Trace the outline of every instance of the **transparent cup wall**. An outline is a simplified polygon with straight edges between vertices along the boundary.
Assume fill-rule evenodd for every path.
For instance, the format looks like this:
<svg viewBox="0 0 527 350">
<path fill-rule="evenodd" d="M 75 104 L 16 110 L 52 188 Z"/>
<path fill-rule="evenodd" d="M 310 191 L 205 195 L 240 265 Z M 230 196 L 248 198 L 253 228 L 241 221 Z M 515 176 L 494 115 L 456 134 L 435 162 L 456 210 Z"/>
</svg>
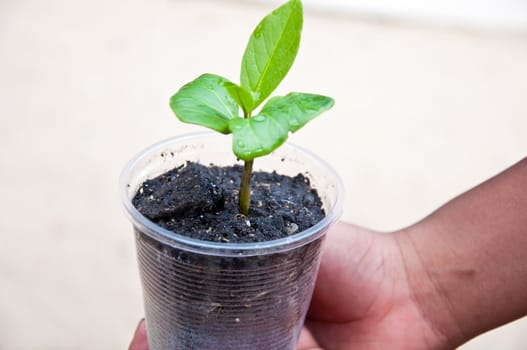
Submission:
<svg viewBox="0 0 527 350">
<path fill-rule="evenodd" d="M 306 174 L 322 198 L 327 216 L 323 221 L 309 229 L 284 239 L 261 243 L 226 244 L 200 241 L 167 231 L 148 221 L 132 206 L 131 201 L 141 183 L 189 160 L 204 164 L 231 165 L 237 162 L 230 149 L 230 137 L 208 133 L 183 136 L 168 140 L 148 148 L 130 162 L 121 175 L 122 200 L 134 228 L 140 273 L 142 284 L 150 350 L 185 349 L 296 349 L 296 344 L 311 298 L 320 260 L 320 253 L 325 231 L 340 216 L 343 189 L 340 180 L 324 162 L 300 148 L 287 144 L 271 155 L 255 159 L 255 170 L 277 171 L 286 175 Z"/>
</svg>

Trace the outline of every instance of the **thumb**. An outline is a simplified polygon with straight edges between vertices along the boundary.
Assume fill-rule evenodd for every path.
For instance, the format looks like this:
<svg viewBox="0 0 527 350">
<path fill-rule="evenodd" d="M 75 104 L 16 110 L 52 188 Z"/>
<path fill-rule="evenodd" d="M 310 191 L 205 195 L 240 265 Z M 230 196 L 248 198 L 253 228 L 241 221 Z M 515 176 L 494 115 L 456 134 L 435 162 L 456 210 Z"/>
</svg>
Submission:
<svg viewBox="0 0 527 350">
<path fill-rule="evenodd" d="M 144 319 L 142 319 L 139 323 L 134 333 L 134 335 L 131 343 L 129 347 L 129 350 L 147 350 L 149 349 L 148 345 L 147 340 L 146 328 Z"/>
</svg>

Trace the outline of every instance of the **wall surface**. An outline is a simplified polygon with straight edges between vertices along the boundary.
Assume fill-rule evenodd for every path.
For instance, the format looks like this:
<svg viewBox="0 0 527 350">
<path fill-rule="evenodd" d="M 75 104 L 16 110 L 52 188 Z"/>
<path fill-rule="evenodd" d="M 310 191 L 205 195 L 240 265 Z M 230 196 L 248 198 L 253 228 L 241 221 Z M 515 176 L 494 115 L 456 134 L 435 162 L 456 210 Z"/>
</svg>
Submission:
<svg viewBox="0 0 527 350">
<path fill-rule="evenodd" d="M 1 187 L 0 214 L 0 349 L 19 350 L 126 349 L 132 330 L 143 313 L 131 228 L 120 208 L 116 181 L 125 162 L 144 146 L 171 136 L 200 129 L 176 122 L 168 107 L 168 98 L 179 86 L 204 72 L 218 73 L 237 81 L 240 59 L 248 36 L 261 16 L 271 9 L 270 5 L 237 1 L 99 0 L 76 2 L 64 0 L 5 0 L 0 2 L 0 179 Z M 470 30 L 412 23 L 373 20 L 307 8 L 302 46 L 297 62 L 277 93 L 295 90 L 324 93 L 337 99 L 334 109 L 291 137 L 291 141 L 316 151 L 342 174 L 346 188 L 345 220 L 380 230 L 395 230 L 421 219 L 446 201 L 503 170 L 527 155 L 527 103 L 527 34 Z M 466 350 L 524 349 L 527 342 L 527 320 L 522 320 L 485 335 L 462 347 Z"/>
<path fill-rule="evenodd" d="M 429 0 L 310 0 L 303 0 L 306 6 L 324 11 L 344 12 L 356 16 L 362 16 L 411 21 L 422 23 L 433 23 L 437 25 L 453 25 L 457 26 L 484 29 L 507 30 L 527 30 L 527 0 L 445 0 L 441 1 Z M 268 0 L 245 0 L 250 1 L 271 2 Z M 270 1 L 277 4 L 282 1 L 276 0 Z"/>
</svg>

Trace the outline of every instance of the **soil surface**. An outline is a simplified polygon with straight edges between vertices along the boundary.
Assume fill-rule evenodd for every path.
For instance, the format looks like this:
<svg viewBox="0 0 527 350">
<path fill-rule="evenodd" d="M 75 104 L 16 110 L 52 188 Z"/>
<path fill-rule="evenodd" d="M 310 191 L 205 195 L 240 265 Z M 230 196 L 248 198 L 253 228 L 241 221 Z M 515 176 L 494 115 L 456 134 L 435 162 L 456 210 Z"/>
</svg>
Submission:
<svg viewBox="0 0 527 350">
<path fill-rule="evenodd" d="M 239 185 L 243 168 L 237 165 L 228 167 L 206 166 L 197 163 L 189 162 L 184 165 L 169 171 L 155 178 L 144 182 L 133 199 L 134 206 L 146 217 L 158 225 L 171 231 L 201 240 L 236 243 L 268 241 L 285 237 L 303 231 L 323 219 L 325 215 L 319 195 L 310 185 L 309 179 L 302 174 L 292 177 L 266 172 L 254 172 L 252 176 L 252 188 L 251 205 L 248 217 L 239 214 L 238 203 Z"/>
</svg>

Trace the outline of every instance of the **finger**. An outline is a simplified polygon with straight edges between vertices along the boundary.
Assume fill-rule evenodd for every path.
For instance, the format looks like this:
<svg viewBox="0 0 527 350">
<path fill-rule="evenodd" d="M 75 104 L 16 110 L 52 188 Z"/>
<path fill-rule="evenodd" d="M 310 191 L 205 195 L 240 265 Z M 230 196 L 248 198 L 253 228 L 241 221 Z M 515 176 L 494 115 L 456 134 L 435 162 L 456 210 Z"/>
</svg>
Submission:
<svg viewBox="0 0 527 350">
<path fill-rule="evenodd" d="M 300 335 L 298 343 L 297 350 L 323 350 L 323 349 L 319 347 L 315 339 L 307 328 L 308 327 L 303 327 L 303 328 Z"/>
<path fill-rule="evenodd" d="M 144 319 L 142 319 L 139 323 L 134 333 L 134 335 L 131 343 L 129 347 L 129 350 L 148 350 L 147 336 L 146 332 L 146 328 Z"/>
</svg>

